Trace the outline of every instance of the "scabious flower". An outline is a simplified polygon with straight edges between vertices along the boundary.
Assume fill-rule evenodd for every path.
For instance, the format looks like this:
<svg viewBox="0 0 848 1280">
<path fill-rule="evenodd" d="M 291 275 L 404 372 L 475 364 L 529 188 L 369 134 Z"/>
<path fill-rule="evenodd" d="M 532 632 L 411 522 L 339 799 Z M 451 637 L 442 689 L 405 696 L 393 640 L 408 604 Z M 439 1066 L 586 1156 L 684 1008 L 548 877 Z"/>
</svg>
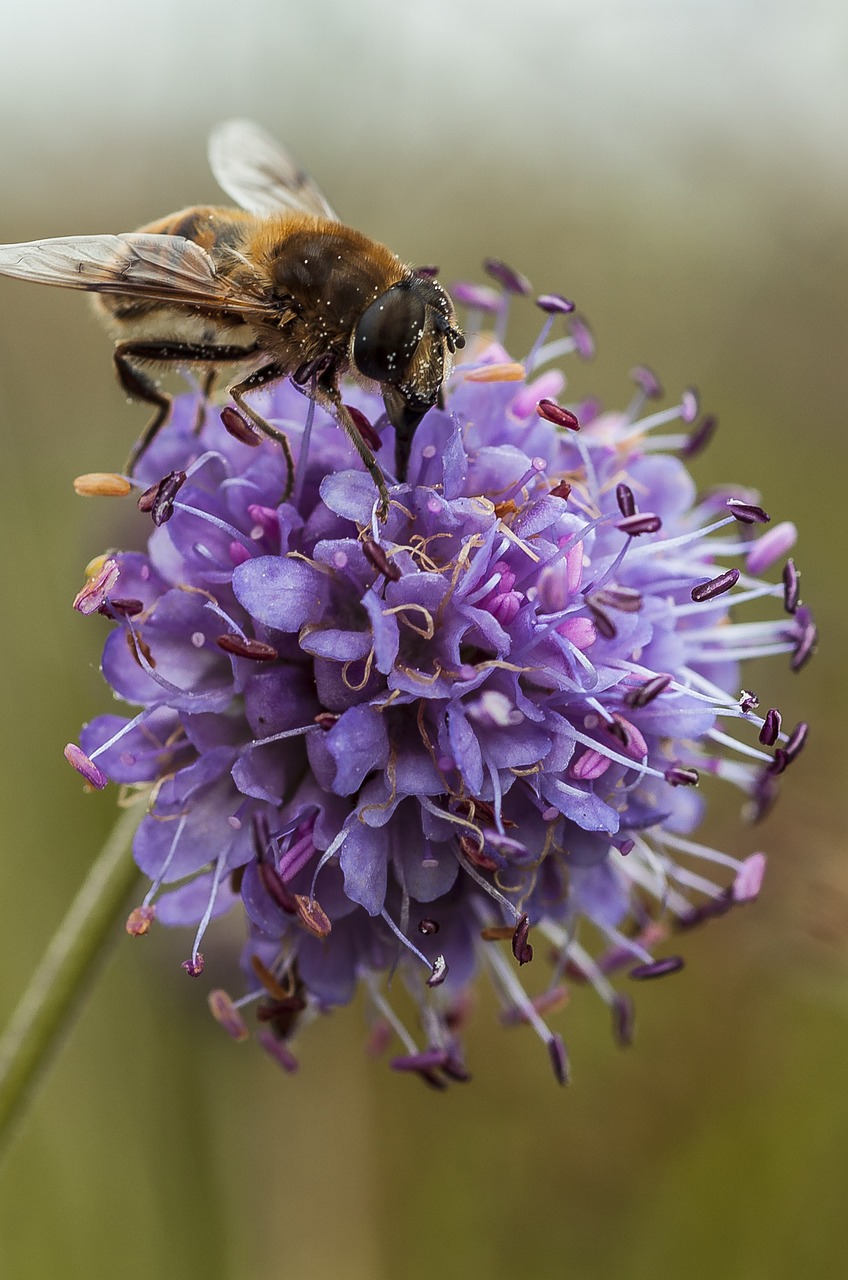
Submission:
<svg viewBox="0 0 848 1280">
<path fill-rule="evenodd" d="M 246 919 L 245 994 L 211 993 L 211 1012 L 236 1039 L 248 1035 L 248 1008 L 254 1009 L 261 1043 L 288 1071 L 296 1067 L 291 1040 L 313 1013 L 346 1003 L 362 985 L 373 1013 L 373 1043 L 400 1042 L 394 1068 L 416 1072 L 436 1087 L 467 1077 L 459 1036 L 476 972 L 487 968 L 502 1000 L 504 1022 L 530 1024 L 546 1044 L 557 1079 L 567 1078 L 566 1047 L 544 1020 L 573 982 L 588 981 L 609 1007 L 620 1043 L 632 1035 L 632 1001 L 610 977 L 653 978 L 681 968 L 667 935 L 756 898 L 766 861 L 760 851 L 738 859 L 692 839 L 703 809 L 701 782 L 711 775 L 740 787 L 755 818 L 771 805 L 780 775 L 803 747 L 806 726 L 784 732 L 779 713 L 740 687 L 739 663 L 761 654 L 786 653 L 797 670 L 814 650 L 816 628 L 800 600 L 790 522 L 770 526 L 755 494 L 737 489 L 698 496 L 685 463 L 715 429 L 689 390 L 670 409 L 648 409 L 663 393 L 649 370 L 634 370 L 635 396 L 623 412 L 561 402 L 566 377 L 551 362 L 592 353 L 589 331 L 558 295 L 542 295 L 543 331 L 521 365 L 502 346 L 509 294 L 527 294 L 526 281 L 499 262 L 487 265 L 503 292 L 463 285 L 455 296 L 497 323 L 496 333 L 472 339 L 446 390 L 446 408 L 430 410 L 415 433 L 407 481 L 391 484 L 386 522 L 377 520 L 375 487 L 342 432 L 289 382 L 257 398 L 259 411 L 288 435 L 298 465 L 291 495 L 280 449 L 210 411 L 196 433 L 197 397 L 183 396 L 134 477 L 154 526 L 145 551 L 113 553 L 94 564 L 75 607 L 111 618 L 101 669 L 118 698 L 141 709 L 131 717 L 100 715 L 65 754 L 95 788 L 111 780 L 148 795 L 133 852 L 152 887 L 127 924 L 138 935 L 156 921 L 196 929 L 186 971 L 203 971 L 203 939 L 213 920 L 237 906 Z M 345 394 L 389 473 L 393 436 L 378 396 L 351 385 Z M 774 621 L 736 622 L 737 607 L 759 598 L 777 604 Z M 418 1008 L 414 1032 L 403 1021 L 396 996 L 405 986 Z M 532 998 L 523 983 L 535 950 L 537 977 Z M 762 575 L 782 564 L 776 586 Z"/>
</svg>

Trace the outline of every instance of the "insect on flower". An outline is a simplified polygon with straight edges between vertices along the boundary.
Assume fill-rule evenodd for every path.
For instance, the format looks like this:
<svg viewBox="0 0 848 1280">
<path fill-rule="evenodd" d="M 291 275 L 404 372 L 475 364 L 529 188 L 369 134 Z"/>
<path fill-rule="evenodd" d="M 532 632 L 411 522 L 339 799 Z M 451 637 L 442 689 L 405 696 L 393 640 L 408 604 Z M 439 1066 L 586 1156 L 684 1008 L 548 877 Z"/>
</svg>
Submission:
<svg viewBox="0 0 848 1280">
<path fill-rule="evenodd" d="M 277 441 L 285 452 L 288 490 L 293 486 L 293 461 L 286 436 L 246 402 L 245 395 L 289 376 L 313 402 L 328 410 L 350 438 L 378 489 L 383 518 L 388 504 L 386 481 L 352 414 L 342 402 L 338 378 L 346 373 L 381 391 L 387 415 L 396 432 L 395 470 L 404 481 L 413 433 L 425 413 L 438 401 L 456 349 L 465 346 L 450 297 L 433 278 L 406 265 L 387 247 L 342 224 L 312 180 L 278 144 L 253 123 L 235 120 L 219 125 L 210 136 L 209 160 L 218 183 L 241 208 L 190 207 L 127 234 L 73 236 L 0 246 L 0 274 L 96 293 L 96 308 L 115 338 L 114 362 L 120 384 L 130 396 L 155 406 L 155 414 L 130 454 L 130 473 L 168 418 L 172 401 L 147 371 L 152 367 L 197 367 L 206 371 L 205 392 L 208 397 L 220 366 L 232 366 L 241 374 L 226 390 L 248 422 L 231 407 L 224 410 L 225 424 L 249 436 L 257 431 Z"/>
</svg>

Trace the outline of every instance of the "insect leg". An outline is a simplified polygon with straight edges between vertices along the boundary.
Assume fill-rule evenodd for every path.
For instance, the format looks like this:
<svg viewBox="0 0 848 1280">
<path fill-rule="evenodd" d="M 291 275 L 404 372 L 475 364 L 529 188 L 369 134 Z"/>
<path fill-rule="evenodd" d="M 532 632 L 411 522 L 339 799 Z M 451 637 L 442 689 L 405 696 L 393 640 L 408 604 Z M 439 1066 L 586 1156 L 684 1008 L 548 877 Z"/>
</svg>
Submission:
<svg viewBox="0 0 848 1280">
<path fill-rule="evenodd" d="M 280 364 L 271 363 L 256 370 L 238 383 L 227 388 L 227 392 L 255 427 L 264 435 L 280 444 L 284 455 L 287 473 L 284 501 L 290 497 L 294 482 L 294 463 L 289 442 L 287 436 L 260 416 L 243 398 L 246 393 L 261 388 L 288 375 Z"/>
<path fill-rule="evenodd" d="M 389 496 L 384 476 L 373 454 L 360 433 L 351 415 L 343 404 L 338 387 L 333 384 L 319 382 L 307 389 L 307 393 L 318 405 L 332 413 L 338 424 L 346 433 L 376 485 L 380 498 L 378 513 L 379 519 L 384 522 L 387 517 L 389 506 Z"/>
<path fill-rule="evenodd" d="M 206 344 L 137 342 L 119 342 L 114 349 L 113 359 L 120 384 L 131 397 L 156 406 L 156 413 L 134 446 L 127 464 L 127 472 L 131 475 L 138 462 L 168 419 L 173 398 L 160 389 L 149 375 L 138 368 L 139 364 L 184 366 L 190 364 L 216 365 L 243 361 L 255 353 L 255 347 L 245 348 L 235 346 Z"/>
<path fill-rule="evenodd" d="M 194 435 L 200 435 L 203 429 L 216 376 L 215 368 L 209 368 L 202 377 L 200 384 L 200 396 L 193 429 Z"/>
</svg>

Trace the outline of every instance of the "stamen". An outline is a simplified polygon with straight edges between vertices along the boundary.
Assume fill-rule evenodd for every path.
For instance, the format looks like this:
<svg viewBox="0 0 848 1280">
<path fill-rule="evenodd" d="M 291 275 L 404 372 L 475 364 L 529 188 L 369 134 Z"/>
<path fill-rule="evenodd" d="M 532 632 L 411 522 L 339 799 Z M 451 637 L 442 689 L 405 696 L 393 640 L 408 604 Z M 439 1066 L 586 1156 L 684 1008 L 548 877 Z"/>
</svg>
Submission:
<svg viewBox="0 0 848 1280">
<path fill-rule="evenodd" d="M 759 894 L 767 863 L 765 854 L 757 852 L 745 859 L 742 864 L 731 889 L 732 901 L 738 904 L 748 903 L 756 899 Z"/>
<path fill-rule="evenodd" d="M 351 416 L 360 436 L 368 447 L 374 453 L 379 452 L 382 447 L 383 441 L 380 435 L 363 412 L 351 404 L 345 404 L 345 408 Z"/>
<path fill-rule="evenodd" d="M 208 996 L 208 1002 L 211 1013 L 215 1019 L 234 1040 L 243 1041 L 249 1038 L 249 1030 L 240 1013 L 228 993 L 220 988 L 210 992 Z"/>
<path fill-rule="evenodd" d="M 699 410 L 699 396 L 696 388 L 692 387 L 685 389 L 681 396 L 680 405 L 680 417 L 682 421 L 688 425 L 696 420 Z"/>
<path fill-rule="evenodd" d="M 771 518 L 761 506 L 733 498 L 728 498 L 726 504 L 729 511 L 737 521 L 744 524 L 769 523 Z"/>
<path fill-rule="evenodd" d="M 65 746 L 63 754 L 68 762 L 85 780 L 91 786 L 99 790 L 104 789 L 108 784 L 109 779 L 85 753 L 75 743 L 70 743 Z"/>
<path fill-rule="evenodd" d="M 573 412 L 560 406 L 553 400 L 546 398 L 538 402 L 536 409 L 538 416 L 558 426 L 573 431 L 578 431 L 580 427 L 579 421 Z"/>
<path fill-rule="evenodd" d="M 646 366 L 636 366 L 630 370 L 630 377 L 639 387 L 646 399 L 658 399 L 663 397 L 663 388 L 654 372 Z"/>
<path fill-rule="evenodd" d="M 663 958 L 648 964 L 638 965 L 629 971 L 629 976 L 634 979 L 643 980 L 661 977 L 681 970 L 684 966 L 684 961 L 681 956 L 677 955 Z"/>
<path fill-rule="evenodd" d="M 376 570 L 390 581 L 397 581 L 401 579 L 402 573 L 400 566 L 390 559 L 382 547 L 370 537 L 366 536 L 361 543 L 364 556 Z"/>
<path fill-rule="evenodd" d="M 216 643 L 222 650 L 235 656 L 264 662 L 277 660 L 279 654 L 275 647 L 261 640 L 248 638 L 232 634 L 226 634 L 216 638 Z"/>
<path fill-rule="evenodd" d="M 526 376 L 525 366 L 514 361 L 480 365 L 465 372 L 464 377 L 466 381 L 474 383 L 513 382 L 524 381 Z"/>
<path fill-rule="evenodd" d="M 280 1039 L 270 1029 L 262 1029 L 257 1035 L 257 1039 L 262 1047 L 277 1063 L 287 1074 L 294 1074 L 299 1068 L 298 1060 Z"/>
<path fill-rule="evenodd" d="M 294 894 L 298 916 L 307 929 L 319 939 L 323 939 L 329 936 L 332 927 L 331 922 L 319 903 L 315 899 L 305 895 Z"/>
<path fill-rule="evenodd" d="M 73 608 L 84 616 L 88 616 L 100 610 L 106 602 L 109 594 L 117 583 L 120 573 L 120 567 L 114 559 L 107 559 L 95 574 L 89 577 L 85 585 L 77 594 L 73 602 Z"/>
<path fill-rule="evenodd" d="M 672 787 L 685 786 L 697 786 L 699 783 L 699 774 L 697 770 L 693 768 L 686 768 L 679 766 L 674 766 L 665 771 L 664 778 Z"/>
<path fill-rule="evenodd" d="M 524 913 L 520 917 L 512 935 L 512 946 L 513 954 L 521 966 L 533 959 L 533 948 L 527 941 L 530 927 L 528 914 Z"/>
<path fill-rule="evenodd" d="M 186 480 L 186 471 L 174 470 L 141 494 L 137 502 L 138 509 L 142 512 L 151 514 L 154 524 L 158 527 L 169 520 L 173 514 L 175 497 Z"/>
<path fill-rule="evenodd" d="M 656 533 L 662 526 L 662 519 L 654 513 L 638 513 L 617 522 L 616 528 L 632 537 L 638 536 L 644 533 Z"/>
<path fill-rule="evenodd" d="M 718 427 L 718 418 L 714 415 L 706 415 L 690 434 L 687 442 L 680 450 L 680 455 L 682 459 L 690 460 L 704 451 L 711 441 Z"/>
<path fill-rule="evenodd" d="M 790 664 L 790 669 L 794 672 L 799 671 L 813 655 L 817 644 L 818 636 L 817 628 L 810 615 L 804 624 L 793 651 L 793 655 Z M 802 613 L 800 606 L 797 611 L 796 616 Z"/>
<path fill-rule="evenodd" d="M 740 571 L 734 568 L 698 585 L 691 590 L 691 599 L 698 603 L 710 600 L 732 589 L 740 578 Z"/>
<path fill-rule="evenodd" d="M 782 578 L 784 586 L 784 607 L 787 613 L 794 614 L 798 607 L 800 598 L 799 593 L 799 574 L 791 557 L 786 562 L 782 574 Z"/>
<path fill-rule="evenodd" d="M 767 712 L 759 734 L 759 741 L 766 746 L 773 746 L 777 740 L 780 733 L 781 723 L 781 714 L 777 708 L 770 708 Z"/>
<path fill-rule="evenodd" d="M 148 905 L 142 905 L 135 908 L 130 912 L 125 925 L 126 932 L 131 936 L 143 936 L 148 933 L 155 918 L 155 908 Z"/>
<path fill-rule="evenodd" d="M 228 405 L 220 410 L 220 419 L 225 429 L 233 438 L 250 447 L 258 447 L 263 442 L 263 436 L 244 415 L 232 405 Z"/>
<path fill-rule="evenodd" d="M 635 1021 L 635 1005 L 631 998 L 625 995 L 616 994 L 611 1006 L 613 1023 L 613 1036 L 619 1047 L 626 1048 L 633 1045 Z"/>
<path fill-rule="evenodd" d="M 749 574 L 760 575 L 770 568 L 777 560 L 782 559 L 794 545 L 797 538 L 797 528 L 792 522 L 784 521 L 774 526 L 757 539 L 747 554 L 746 567 Z"/>
<path fill-rule="evenodd" d="M 789 737 L 784 749 L 787 758 L 787 762 L 792 762 L 802 751 L 806 743 L 809 731 L 809 725 L 805 722 L 800 722 L 793 730 Z"/>
<path fill-rule="evenodd" d="M 124 497 L 130 493 L 132 486 L 129 480 L 125 477 L 116 473 L 87 473 L 74 478 L 73 486 L 76 493 L 81 496 L 95 496 Z"/>
<path fill-rule="evenodd" d="M 538 297 L 535 301 L 535 305 L 548 314 L 552 315 L 557 314 L 572 314 L 575 310 L 575 303 L 559 294 L 547 293 Z"/>
<path fill-rule="evenodd" d="M 432 936 L 439 932 L 440 927 L 438 922 L 430 918 L 422 918 L 419 922 L 417 927 L 419 932 L 425 936 Z"/>
<path fill-rule="evenodd" d="M 646 706 L 666 690 L 672 682 L 672 676 L 664 673 L 652 678 L 627 693 L 624 698 L 625 704 L 634 709 L 640 709 Z"/>
<path fill-rule="evenodd" d="M 205 967 L 205 960 L 201 952 L 195 952 L 190 959 L 182 962 L 181 966 L 190 977 L 198 977 L 202 975 Z"/>
<path fill-rule="evenodd" d="M 622 516 L 627 517 L 633 516 L 637 512 L 636 504 L 632 489 L 624 483 L 619 483 L 616 488 L 616 499 Z"/>
<path fill-rule="evenodd" d="M 512 268 L 503 261 L 492 258 L 486 258 L 483 263 L 483 270 L 500 284 L 507 293 L 522 296 L 528 296 L 532 291 L 532 285 L 526 276 Z"/>
</svg>

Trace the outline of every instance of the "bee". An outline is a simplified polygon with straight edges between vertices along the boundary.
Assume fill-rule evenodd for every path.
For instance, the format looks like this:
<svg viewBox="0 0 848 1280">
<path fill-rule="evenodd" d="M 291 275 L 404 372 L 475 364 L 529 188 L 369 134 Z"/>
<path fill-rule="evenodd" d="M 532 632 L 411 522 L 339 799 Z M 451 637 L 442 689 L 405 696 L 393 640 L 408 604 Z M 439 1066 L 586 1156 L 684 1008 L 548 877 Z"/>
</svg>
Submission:
<svg viewBox="0 0 848 1280">
<path fill-rule="evenodd" d="M 405 480 L 412 438 L 421 419 L 439 399 L 456 350 L 465 345 L 449 294 L 425 271 L 418 273 L 387 248 L 340 222 L 314 182 L 270 136 L 250 121 L 233 120 L 215 127 L 209 139 L 209 161 L 216 181 L 239 208 L 189 207 L 127 234 L 73 236 L 0 246 L 0 274 L 95 293 L 95 306 L 115 340 L 113 359 L 119 383 L 129 396 L 154 406 L 154 416 L 133 448 L 127 468 L 130 474 L 168 418 L 172 402 L 149 370 L 194 367 L 204 371 L 207 397 L 221 368 L 229 366 L 240 374 L 225 390 L 256 430 L 278 442 L 285 452 L 290 494 L 295 473 L 287 438 L 247 403 L 246 395 L 288 377 L 316 404 L 330 412 L 351 441 L 379 490 L 381 518 L 387 513 L 388 495 L 384 476 L 341 396 L 338 379 L 346 373 L 370 389 L 377 385 L 396 435 L 396 479 Z"/>
</svg>

